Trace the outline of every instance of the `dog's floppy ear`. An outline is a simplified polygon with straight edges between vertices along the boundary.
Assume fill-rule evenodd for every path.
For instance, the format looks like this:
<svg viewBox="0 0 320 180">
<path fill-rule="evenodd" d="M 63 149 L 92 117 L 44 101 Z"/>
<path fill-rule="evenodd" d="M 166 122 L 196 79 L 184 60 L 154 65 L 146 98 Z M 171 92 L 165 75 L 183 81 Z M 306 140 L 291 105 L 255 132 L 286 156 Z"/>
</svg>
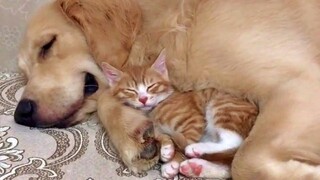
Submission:
<svg viewBox="0 0 320 180">
<path fill-rule="evenodd" d="M 93 55 L 99 65 L 103 60 L 107 59 L 109 64 L 119 69 L 126 61 L 133 42 L 141 26 L 141 11 L 138 3 L 134 0 L 57 0 L 58 6 L 60 6 L 62 11 L 68 18 L 79 26 L 83 32 Z"/>
</svg>

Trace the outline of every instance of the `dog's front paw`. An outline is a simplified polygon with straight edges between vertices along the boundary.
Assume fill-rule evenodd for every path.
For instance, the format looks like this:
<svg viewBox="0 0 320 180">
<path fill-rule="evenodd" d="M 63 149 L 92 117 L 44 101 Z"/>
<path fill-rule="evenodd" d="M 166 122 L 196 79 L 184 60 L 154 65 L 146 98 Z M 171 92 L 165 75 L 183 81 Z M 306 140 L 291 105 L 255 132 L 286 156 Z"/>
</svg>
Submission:
<svg viewBox="0 0 320 180">
<path fill-rule="evenodd" d="M 153 144 L 149 144 L 145 146 L 144 146 L 140 144 L 136 144 L 136 146 L 131 146 L 132 150 L 126 149 L 126 151 L 120 151 L 120 153 L 125 152 L 121 158 L 126 166 L 132 171 L 135 173 L 139 173 L 150 169 L 159 162 L 160 156 L 159 158 L 158 148 L 159 150 L 159 146 L 156 142 Z"/>
<path fill-rule="evenodd" d="M 148 170 L 153 166 L 158 163 L 159 159 L 159 152 L 160 146 L 159 142 L 155 139 L 153 125 L 151 121 L 146 121 L 143 123 L 134 130 L 133 129 L 133 134 L 130 135 L 133 142 L 131 148 L 134 148 L 131 152 L 126 158 L 128 163 L 126 163 L 129 168 L 130 169 L 135 172 L 140 172 Z"/>
<path fill-rule="evenodd" d="M 144 143 L 144 145 L 143 149 L 140 154 L 140 158 L 147 160 L 152 159 L 158 154 L 158 142 L 154 140 L 150 140 Z"/>
<path fill-rule="evenodd" d="M 145 160 L 151 159 L 157 155 L 158 153 L 158 141 L 156 141 L 154 133 L 154 129 L 153 125 L 151 121 L 147 121 L 144 123 L 135 130 L 134 131 L 133 137 L 137 142 L 141 144 L 142 148 L 140 153 L 139 156 L 142 159 L 147 159 Z"/>
<path fill-rule="evenodd" d="M 159 156 L 156 156 L 151 159 L 145 159 L 137 158 L 133 160 L 132 159 L 132 163 L 129 167 L 128 165 L 128 168 L 135 173 L 139 173 L 150 170 L 151 168 L 159 162 Z"/>
</svg>

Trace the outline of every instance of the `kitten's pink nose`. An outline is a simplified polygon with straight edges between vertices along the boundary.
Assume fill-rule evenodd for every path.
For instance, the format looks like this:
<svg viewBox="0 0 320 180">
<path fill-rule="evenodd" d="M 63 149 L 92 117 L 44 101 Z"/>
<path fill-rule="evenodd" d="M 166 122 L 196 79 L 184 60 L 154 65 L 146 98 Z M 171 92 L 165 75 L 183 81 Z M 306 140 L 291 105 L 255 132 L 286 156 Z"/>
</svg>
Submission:
<svg viewBox="0 0 320 180">
<path fill-rule="evenodd" d="M 141 103 L 145 105 L 148 99 L 148 97 L 144 96 L 140 97 L 139 97 L 138 101 L 139 100 Z"/>
</svg>

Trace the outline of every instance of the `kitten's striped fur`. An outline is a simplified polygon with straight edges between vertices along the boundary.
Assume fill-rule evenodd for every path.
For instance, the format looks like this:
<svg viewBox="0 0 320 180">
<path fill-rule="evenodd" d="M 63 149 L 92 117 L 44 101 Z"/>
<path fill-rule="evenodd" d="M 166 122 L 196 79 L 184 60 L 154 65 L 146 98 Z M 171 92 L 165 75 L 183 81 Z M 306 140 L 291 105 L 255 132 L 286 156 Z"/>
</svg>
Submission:
<svg viewBox="0 0 320 180">
<path fill-rule="evenodd" d="M 179 170 L 174 164 L 180 163 L 185 159 L 184 153 L 191 157 L 200 157 L 212 162 L 219 161 L 230 165 L 235 151 L 239 146 L 244 138 L 247 137 L 254 124 L 256 117 L 258 113 L 258 109 L 255 104 L 244 99 L 213 89 L 206 89 L 199 91 L 193 91 L 181 93 L 174 90 L 169 81 L 167 71 L 165 64 L 165 56 L 163 51 L 155 62 L 151 67 L 134 67 L 121 71 L 107 64 L 102 65 L 103 69 L 111 87 L 112 94 L 124 103 L 138 109 L 146 111 L 154 123 L 156 134 L 162 146 L 161 153 L 163 161 L 169 161 L 161 171 L 168 171 L 161 174 L 167 178 L 174 176 Z M 220 177 L 229 177 L 229 168 L 222 165 L 226 172 Z M 179 150 L 173 155 L 171 151 L 173 147 L 172 140 Z M 180 168 L 180 172 L 184 170 Z"/>
<path fill-rule="evenodd" d="M 257 113 L 257 109 L 254 104 L 245 100 L 217 90 L 215 89 L 207 89 L 196 92 L 191 92 L 181 93 L 177 92 L 172 94 L 169 98 L 163 101 L 151 112 L 151 116 L 155 121 L 158 127 L 167 133 L 173 133 L 169 135 L 181 134 L 186 138 L 178 138 L 175 142 L 180 148 L 184 149 L 189 144 L 197 142 L 203 137 L 205 128 L 209 122 L 211 124 L 216 128 L 224 128 L 236 132 L 243 138 L 247 137 L 254 123 Z"/>
</svg>

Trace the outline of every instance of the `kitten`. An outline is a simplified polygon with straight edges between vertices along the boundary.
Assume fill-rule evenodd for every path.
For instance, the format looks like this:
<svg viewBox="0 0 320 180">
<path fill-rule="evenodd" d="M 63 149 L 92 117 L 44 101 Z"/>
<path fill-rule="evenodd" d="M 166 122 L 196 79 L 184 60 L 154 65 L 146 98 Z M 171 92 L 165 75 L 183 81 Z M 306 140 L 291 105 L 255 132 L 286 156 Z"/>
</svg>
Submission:
<svg viewBox="0 0 320 180">
<path fill-rule="evenodd" d="M 172 178 L 180 172 L 185 175 L 190 176 L 213 178 L 230 178 L 230 165 L 236 149 L 238 148 L 253 126 L 258 113 L 258 109 L 254 103 L 250 102 L 245 99 L 239 98 L 212 88 L 199 91 L 192 91 L 183 93 L 175 91 L 174 87 L 170 83 L 167 68 L 165 64 L 166 60 L 164 49 L 151 67 L 131 67 L 122 71 L 119 70 L 106 63 L 101 64 L 103 71 L 109 83 L 112 95 L 116 97 L 124 104 L 134 108 L 139 109 L 147 113 L 154 122 L 156 138 L 161 142 L 161 148 L 160 152 L 162 161 L 167 162 L 162 167 L 162 176 L 166 178 Z M 184 154 L 193 159 L 185 160 Z M 174 144 L 178 147 L 175 153 Z"/>
</svg>

